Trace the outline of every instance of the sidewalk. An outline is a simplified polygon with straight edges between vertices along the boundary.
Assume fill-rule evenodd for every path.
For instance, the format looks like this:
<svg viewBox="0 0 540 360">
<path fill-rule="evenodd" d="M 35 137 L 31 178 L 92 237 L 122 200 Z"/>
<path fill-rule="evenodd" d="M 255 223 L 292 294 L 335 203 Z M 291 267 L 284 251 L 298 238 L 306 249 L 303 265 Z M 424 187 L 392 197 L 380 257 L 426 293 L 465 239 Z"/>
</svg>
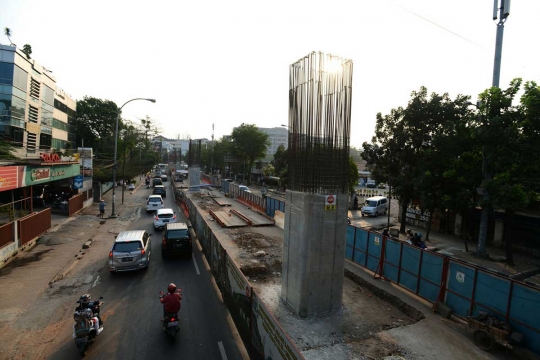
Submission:
<svg viewBox="0 0 540 360">
<path fill-rule="evenodd" d="M 443 255 L 450 256 L 469 263 L 495 272 L 505 276 L 514 276 L 518 274 L 529 273 L 533 276 L 536 270 L 540 273 L 540 259 L 517 253 L 514 253 L 515 268 L 510 266 L 505 261 L 506 257 L 505 250 L 492 246 L 486 246 L 486 250 L 490 255 L 490 259 L 485 259 L 474 256 L 471 252 L 476 250 L 477 246 L 475 242 L 471 241 L 467 242 L 469 253 L 465 251 L 465 241 L 456 236 L 448 234 L 442 234 L 431 230 L 429 241 L 425 241 L 428 250 L 434 251 Z M 427 229 L 406 224 L 406 229 L 411 229 L 413 233 L 417 232 L 423 234 L 423 240 L 425 240 Z M 536 276 L 536 280 L 530 278 L 526 279 L 534 285 L 540 286 L 540 277 Z M 361 217 L 360 210 L 349 210 L 353 218 L 357 218 Z M 400 224 L 395 217 L 391 217 L 391 222 L 396 226 L 390 226 L 399 228 Z M 399 239 L 405 241 L 406 235 L 399 233 Z"/>
<path fill-rule="evenodd" d="M 71 303 L 66 307 L 66 295 L 74 299 L 99 281 L 98 270 L 103 267 L 107 249 L 116 234 L 126 228 L 130 223 L 129 219 L 140 209 L 139 201 L 133 201 L 128 191 L 125 195 L 126 202 L 121 205 L 121 197 L 117 196 L 116 211 L 118 217 L 114 219 L 107 218 L 111 211 L 112 190 L 102 196 L 107 204 L 106 217 L 102 219 L 97 216 L 99 212 L 97 202 L 71 217 L 53 215 L 51 229 L 40 237 L 33 248 L 20 253 L 9 263 L 0 270 L 0 312 L 0 347 L 2 351 L 2 357 L 13 359 L 41 358 L 40 354 L 51 342 L 59 331 L 70 324 L 59 323 L 58 319 L 64 318 L 65 312 L 71 310 Z M 92 246 L 86 250 L 83 246 L 88 241 L 94 242 Z"/>
</svg>

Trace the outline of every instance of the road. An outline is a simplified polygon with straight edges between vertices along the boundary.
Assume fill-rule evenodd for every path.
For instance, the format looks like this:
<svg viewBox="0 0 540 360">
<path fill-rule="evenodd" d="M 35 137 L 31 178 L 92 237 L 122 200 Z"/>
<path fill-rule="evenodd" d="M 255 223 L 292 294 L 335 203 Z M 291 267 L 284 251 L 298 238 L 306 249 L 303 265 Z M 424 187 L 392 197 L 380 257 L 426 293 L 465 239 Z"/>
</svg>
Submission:
<svg viewBox="0 0 540 360">
<path fill-rule="evenodd" d="M 143 209 L 140 218 L 129 225 L 128 230 L 141 229 L 153 233 L 150 265 L 148 271 L 114 274 L 110 274 L 106 265 L 106 259 L 103 260 L 104 267 L 99 271 L 101 282 L 90 290 L 94 299 L 103 295 L 102 315 L 104 322 L 104 330 L 91 347 L 87 355 L 87 359 L 143 359 L 174 358 L 197 359 L 242 359 L 241 355 L 227 320 L 228 313 L 225 306 L 219 299 L 211 280 L 211 273 L 206 269 L 199 249 L 195 245 L 193 256 L 174 260 L 162 260 L 160 251 L 161 231 L 154 231 L 152 216 Z M 182 288 L 183 297 L 180 315 L 181 328 L 175 340 L 172 344 L 163 332 L 161 325 L 162 308 L 158 298 L 159 289 L 165 291 L 170 281 Z M 77 355 L 77 349 L 67 331 L 58 335 L 65 337 L 59 344 L 65 344 L 47 357 L 51 359 L 74 359 Z M 164 207 L 174 208 L 180 221 L 186 221 L 185 217 L 174 202 L 171 190 L 169 185 Z M 141 187 L 133 197 L 138 196 L 141 203 L 152 190 Z"/>
</svg>

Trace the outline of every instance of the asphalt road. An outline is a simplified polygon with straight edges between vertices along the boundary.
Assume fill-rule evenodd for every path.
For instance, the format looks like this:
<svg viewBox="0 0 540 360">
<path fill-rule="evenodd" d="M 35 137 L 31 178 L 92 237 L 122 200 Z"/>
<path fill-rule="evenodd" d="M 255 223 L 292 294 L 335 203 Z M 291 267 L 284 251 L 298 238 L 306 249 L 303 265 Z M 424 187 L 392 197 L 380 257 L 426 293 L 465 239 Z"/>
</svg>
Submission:
<svg viewBox="0 0 540 360">
<path fill-rule="evenodd" d="M 143 208 L 139 219 L 132 222 L 128 229 L 143 229 L 153 234 L 149 270 L 110 275 L 104 258 L 104 267 L 99 271 L 101 282 L 90 290 L 94 300 L 103 295 L 104 304 L 101 311 L 104 322 L 104 331 L 99 335 L 87 354 L 87 359 L 158 359 L 162 358 L 205 359 L 242 359 L 240 352 L 227 320 L 228 313 L 225 306 L 219 299 L 211 280 L 211 274 L 205 267 L 198 247 L 194 246 L 193 256 L 179 259 L 165 260 L 161 259 L 161 231 L 154 231 L 152 216 Z M 175 338 L 175 342 L 171 343 L 162 329 L 162 307 L 159 301 L 159 290 L 165 291 L 169 282 L 173 282 L 182 289 L 183 298 L 180 313 L 180 331 Z M 50 359 L 72 359 L 78 356 L 73 340 L 66 338 L 61 348 L 51 354 Z M 168 186 L 165 206 L 176 210 L 179 221 L 186 221 L 185 217 L 174 202 L 170 186 Z M 151 189 L 141 188 L 138 192 L 141 198 L 151 194 Z"/>
</svg>

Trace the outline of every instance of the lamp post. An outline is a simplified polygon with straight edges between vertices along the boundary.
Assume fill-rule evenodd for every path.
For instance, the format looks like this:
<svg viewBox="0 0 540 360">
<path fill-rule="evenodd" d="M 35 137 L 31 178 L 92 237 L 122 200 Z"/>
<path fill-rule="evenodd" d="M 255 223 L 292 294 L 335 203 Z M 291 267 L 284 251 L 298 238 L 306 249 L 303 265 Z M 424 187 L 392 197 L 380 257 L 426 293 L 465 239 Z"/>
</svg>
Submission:
<svg viewBox="0 0 540 360">
<path fill-rule="evenodd" d="M 113 192 L 112 207 L 112 211 L 110 217 L 115 218 L 116 217 L 115 210 L 115 197 L 116 181 L 117 159 L 118 134 L 118 127 L 120 115 L 121 111 L 124 106 L 130 102 L 137 100 L 142 100 L 149 101 L 155 104 L 156 100 L 155 99 L 141 98 L 135 98 L 130 100 L 125 103 L 118 109 L 115 130 L 115 139 L 114 154 L 113 177 Z"/>
</svg>

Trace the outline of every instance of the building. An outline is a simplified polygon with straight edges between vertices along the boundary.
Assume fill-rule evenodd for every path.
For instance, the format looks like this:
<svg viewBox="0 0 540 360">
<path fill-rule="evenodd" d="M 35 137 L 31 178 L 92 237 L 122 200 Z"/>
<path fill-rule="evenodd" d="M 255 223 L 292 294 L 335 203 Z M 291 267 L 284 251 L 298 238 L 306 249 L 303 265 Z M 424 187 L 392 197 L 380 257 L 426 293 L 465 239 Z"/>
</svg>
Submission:
<svg viewBox="0 0 540 360">
<path fill-rule="evenodd" d="M 288 146 L 288 131 L 285 127 L 263 128 L 258 127 L 258 130 L 267 134 L 270 144 L 267 149 L 267 155 L 271 155 L 275 154 L 279 145 L 284 145 L 286 150 Z"/>
<path fill-rule="evenodd" d="M 56 149 L 74 149 L 75 141 L 74 132 L 70 130 L 70 124 L 76 115 L 76 101 L 56 85 L 56 80 L 48 69 L 39 64 L 33 59 L 28 59 L 26 55 L 14 46 L 0 45 L 0 139 L 9 142 L 15 149 L 14 155 L 22 159 L 40 159 L 40 153 L 49 153 Z"/>
</svg>

